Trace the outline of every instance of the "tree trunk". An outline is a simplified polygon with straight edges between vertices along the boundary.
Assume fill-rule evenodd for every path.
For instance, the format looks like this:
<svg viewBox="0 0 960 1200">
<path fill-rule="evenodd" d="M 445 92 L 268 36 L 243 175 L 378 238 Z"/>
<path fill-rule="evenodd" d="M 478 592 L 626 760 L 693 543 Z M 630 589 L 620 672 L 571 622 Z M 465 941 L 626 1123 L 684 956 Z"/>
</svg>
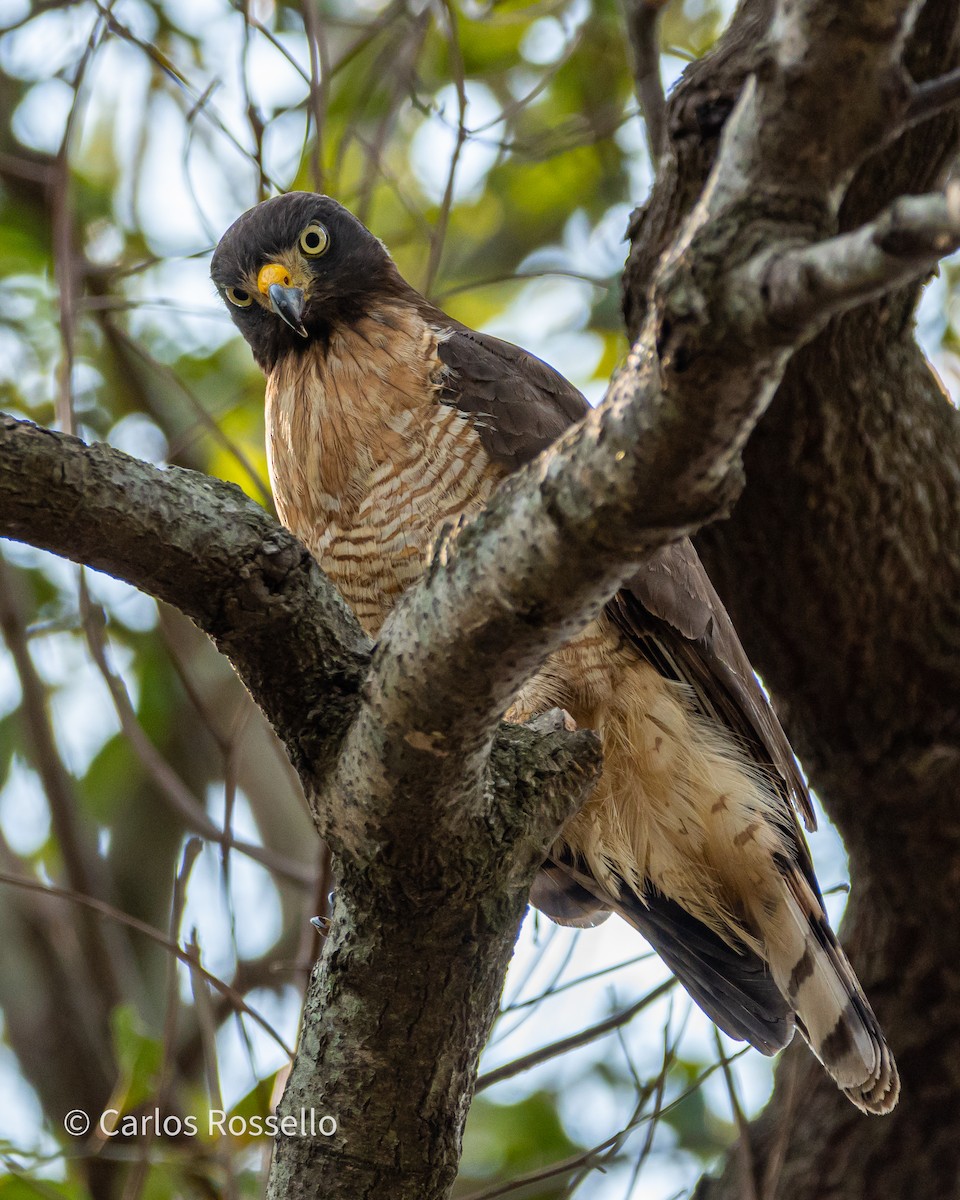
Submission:
<svg viewBox="0 0 960 1200">
<path fill-rule="evenodd" d="M 960 876 L 960 821 L 957 816 L 960 716 L 960 437 L 956 413 L 913 339 L 911 317 L 918 291 L 914 287 L 837 318 L 790 362 L 783 383 L 745 452 L 746 488 L 730 519 L 703 530 L 697 544 L 825 806 L 844 835 L 854 888 L 842 935 L 897 1057 L 904 1085 L 899 1108 L 880 1123 L 851 1112 L 802 1047 L 783 1055 L 771 1104 L 749 1130 L 750 1154 L 735 1148 L 720 1179 L 702 1181 L 699 1200 L 719 1200 L 753 1194 L 744 1184 L 745 1161 L 753 1164 L 755 1195 L 779 1200 L 956 1195 L 960 1170 L 956 1125 L 960 1104 L 960 925 L 956 913 L 956 881 Z M 669 104 L 673 158 L 636 225 L 624 291 L 627 319 L 637 324 L 651 265 L 700 189 L 715 152 L 717 133 L 746 72 L 757 63 L 768 5 L 747 3 L 716 53 L 690 70 Z M 858 226 L 897 194 L 935 187 L 957 152 L 957 120 L 951 116 L 923 124 L 862 164 L 845 198 L 840 227 Z M 957 6 L 927 3 L 918 19 L 906 61 L 916 80 L 952 70 L 958 59 Z"/>
</svg>

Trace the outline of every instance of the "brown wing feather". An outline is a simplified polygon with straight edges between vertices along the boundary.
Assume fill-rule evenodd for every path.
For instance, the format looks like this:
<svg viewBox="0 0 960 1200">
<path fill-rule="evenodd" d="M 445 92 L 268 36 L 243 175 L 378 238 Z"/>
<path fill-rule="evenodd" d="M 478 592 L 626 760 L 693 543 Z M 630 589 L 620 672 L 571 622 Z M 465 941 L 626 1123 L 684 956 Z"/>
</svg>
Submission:
<svg viewBox="0 0 960 1200">
<path fill-rule="evenodd" d="M 440 395 L 441 400 L 473 416 L 484 448 L 492 460 L 513 471 L 540 453 L 588 411 L 589 406 L 581 393 L 546 363 L 518 347 L 491 336 L 478 333 L 443 317 L 443 324 L 452 330 L 439 344 L 438 355 L 448 371 Z"/>
<path fill-rule="evenodd" d="M 733 730 L 761 766 L 773 766 L 809 829 L 815 829 L 815 818 L 805 784 L 785 734 L 752 669 L 730 619 L 689 539 L 660 549 L 609 605 L 608 613 L 641 652 L 665 673 L 692 686 L 703 708 Z M 506 341 L 470 330 L 433 309 L 437 320 L 451 332 L 439 345 L 439 355 L 448 372 L 440 399 L 475 417 L 481 440 L 491 459 L 513 470 L 535 457 L 589 410 L 588 402 L 573 385 L 543 361 Z"/>
<path fill-rule="evenodd" d="M 813 816 L 807 791 L 785 735 L 752 670 L 730 620 L 691 543 L 686 539 L 659 551 L 607 606 L 608 614 L 639 652 L 665 675 L 690 685 L 703 711 L 728 727 L 758 764 L 778 782 L 783 801 L 782 825 L 796 864 L 820 897 L 811 863 L 790 799 L 812 827 Z M 761 957 L 745 945 L 734 949 L 684 909 L 652 888 L 645 889 L 642 900 L 625 884 L 616 896 L 598 885 L 583 863 L 549 858 L 532 889 L 531 902 L 562 923 L 583 927 L 599 923 L 612 908 L 640 930 L 709 1016 L 732 1037 L 745 1039 L 769 1055 L 791 1040 L 794 1016 Z M 512 345 L 443 320 L 451 333 L 440 342 L 439 353 L 447 371 L 440 399 L 475 417 L 481 440 L 490 457 L 512 471 L 536 456 L 589 409 L 583 396 L 547 364 Z"/>
<path fill-rule="evenodd" d="M 771 762 L 810 831 L 817 827 L 809 795 L 788 739 L 760 685 L 730 619 L 691 542 L 686 538 L 657 552 L 631 580 L 610 605 L 610 614 L 625 633 L 642 643 L 654 639 L 673 662 L 673 673 L 694 688 L 702 708 L 731 728 L 760 764 Z M 664 622 L 683 637 L 664 640 L 661 628 Z"/>
</svg>

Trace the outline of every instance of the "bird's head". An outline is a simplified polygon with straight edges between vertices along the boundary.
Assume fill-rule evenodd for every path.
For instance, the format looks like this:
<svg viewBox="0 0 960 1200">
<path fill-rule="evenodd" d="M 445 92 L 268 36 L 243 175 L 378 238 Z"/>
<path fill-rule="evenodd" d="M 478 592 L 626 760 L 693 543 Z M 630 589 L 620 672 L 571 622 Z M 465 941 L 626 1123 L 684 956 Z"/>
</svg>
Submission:
<svg viewBox="0 0 960 1200">
<path fill-rule="evenodd" d="M 322 194 L 295 192 L 269 199 L 244 214 L 225 232 L 213 254 L 211 276 L 234 321 L 249 344 L 258 363 L 267 373 L 288 353 L 296 354 L 317 343 L 325 344 L 333 327 L 365 315 L 374 299 L 398 293 L 406 288 L 383 244 L 338 202 Z"/>
</svg>

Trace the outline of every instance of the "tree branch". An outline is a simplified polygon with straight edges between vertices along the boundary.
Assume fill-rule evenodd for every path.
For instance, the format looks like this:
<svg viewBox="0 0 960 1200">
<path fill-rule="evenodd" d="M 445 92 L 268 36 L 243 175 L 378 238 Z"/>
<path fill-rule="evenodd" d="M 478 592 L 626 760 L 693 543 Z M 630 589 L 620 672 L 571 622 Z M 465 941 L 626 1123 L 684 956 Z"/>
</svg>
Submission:
<svg viewBox="0 0 960 1200">
<path fill-rule="evenodd" d="M 748 264 L 735 286 L 743 286 L 745 314 L 763 296 L 763 322 L 777 322 L 785 329 L 808 329 L 813 325 L 821 327 L 832 317 L 913 281 L 935 268 L 940 259 L 960 248 L 960 185 L 950 185 L 945 193 L 899 198 L 873 221 L 852 232 L 799 248 L 772 252 L 769 259 L 756 258 Z"/>
<path fill-rule="evenodd" d="M 919 83 L 914 86 L 904 122 L 904 128 L 929 120 L 934 117 L 955 108 L 960 102 L 960 69 L 956 69 L 936 78 Z"/>
<path fill-rule="evenodd" d="M 0 535 L 19 539 L 113 575 L 180 609 L 211 637 L 231 662 L 282 738 L 296 767 L 315 783 L 335 760 L 338 742 L 357 708 L 359 686 L 369 660 L 369 644 L 349 610 L 303 546 L 237 487 L 178 467 L 160 471 L 107 446 L 94 445 L 8 417 L 0 417 Z"/>
<path fill-rule="evenodd" d="M 666 105 L 660 70 L 659 20 L 667 0 L 623 0 L 623 8 L 631 54 L 635 90 L 646 128 L 650 158 L 655 174 L 665 149 L 666 139 L 665 115 Z"/>
</svg>

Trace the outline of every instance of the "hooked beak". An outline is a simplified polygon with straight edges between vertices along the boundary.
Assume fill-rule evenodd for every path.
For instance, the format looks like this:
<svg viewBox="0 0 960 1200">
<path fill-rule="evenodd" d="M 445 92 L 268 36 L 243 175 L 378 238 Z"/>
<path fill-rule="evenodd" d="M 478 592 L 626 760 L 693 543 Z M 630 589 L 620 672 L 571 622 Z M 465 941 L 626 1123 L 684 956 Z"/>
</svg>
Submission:
<svg viewBox="0 0 960 1200">
<path fill-rule="evenodd" d="M 305 338 L 309 335 L 302 322 L 304 303 L 304 293 L 301 288 L 284 286 L 279 283 L 274 283 L 269 285 L 267 293 L 271 308 L 278 316 L 301 336 Z"/>
</svg>

